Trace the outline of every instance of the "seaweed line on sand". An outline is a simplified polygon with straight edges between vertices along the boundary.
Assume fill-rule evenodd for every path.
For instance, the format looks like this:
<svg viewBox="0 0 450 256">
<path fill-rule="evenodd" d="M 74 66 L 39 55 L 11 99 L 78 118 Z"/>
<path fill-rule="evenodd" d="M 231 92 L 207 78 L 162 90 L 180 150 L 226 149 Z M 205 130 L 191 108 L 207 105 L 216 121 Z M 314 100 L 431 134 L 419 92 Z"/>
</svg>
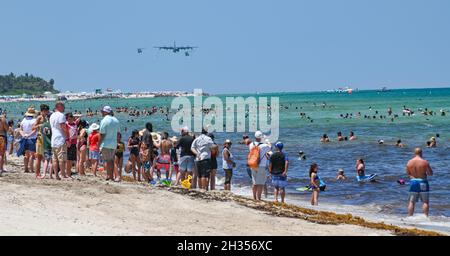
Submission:
<svg viewBox="0 0 450 256">
<path fill-rule="evenodd" d="M 302 219 L 314 223 L 321 224 L 336 225 L 343 224 L 356 225 L 369 228 L 389 231 L 396 235 L 403 236 L 445 236 L 442 234 L 434 231 L 430 231 L 413 228 L 406 228 L 380 222 L 376 222 L 368 221 L 360 217 L 354 216 L 350 214 L 340 214 L 332 212 L 320 211 L 301 207 L 290 204 L 283 204 L 265 201 L 256 201 L 248 197 L 237 195 L 227 191 L 211 191 L 191 190 L 178 187 L 156 187 L 141 183 L 134 182 L 132 178 L 127 179 L 124 176 L 123 183 L 131 185 L 138 185 L 132 187 L 143 189 L 143 191 L 149 191 L 145 188 L 160 189 L 187 196 L 196 199 L 227 202 L 228 201 L 235 202 L 243 206 L 262 211 L 274 216 L 296 218 Z M 101 185 L 100 188 L 107 193 L 114 194 L 119 194 L 123 191 L 119 188 L 114 187 L 114 183 L 110 184 L 101 182 L 94 180 L 86 180 L 87 185 Z M 18 184 L 26 184 L 30 182 L 34 183 L 38 180 L 32 179 L 25 181 L 19 181 L 21 177 L 16 175 L 10 176 L 7 182 Z M 45 180 L 41 180 L 40 184 L 44 186 L 50 186 L 59 182 Z M 22 163 L 16 160 L 7 163 L 14 167 L 23 167 Z M 71 183 L 65 183 L 65 189 L 72 189 Z"/>
<path fill-rule="evenodd" d="M 333 225 L 343 224 L 356 225 L 368 228 L 390 231 L 394 234 L 400 236 L 443 236 L 443 234 L 433 231 L 422 230 L 415 228 L 405 228 L 381 222 L 376 222 L 368 221 L 360 217 L 354 216 L 351 214 L 340 214 L 331 212 L 314 210 L 301 207 L 290 204 L 286 204 L 264 201 L 258 201 L 242 196 L 233 194 L 229 192 L 215 191 L 207 191 L 192 190 L 176 187 L 171 187 L 166 190 L 180 194 L 187 195 L 194 198 L 199 199 L 219 201 L 233 201 L 243 206 L 263 211 L 271 215 L 275 216 L 295 218 L 299 218 L 313 223 Z"/>
</svg>

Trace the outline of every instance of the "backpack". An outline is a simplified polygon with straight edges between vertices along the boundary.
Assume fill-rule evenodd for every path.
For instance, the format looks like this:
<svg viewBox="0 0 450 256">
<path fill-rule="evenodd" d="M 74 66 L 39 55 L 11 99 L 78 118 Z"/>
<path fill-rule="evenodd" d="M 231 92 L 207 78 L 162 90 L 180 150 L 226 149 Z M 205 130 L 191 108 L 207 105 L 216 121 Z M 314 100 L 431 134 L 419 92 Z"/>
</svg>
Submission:
<svg viewBox="0 0 450 256">
<path fill-rule="evenodd" d="M 260 144 L 255 145 L 250 151 L 248 155 L 248 159 L 247 163 L 250 168 L 253 169 L 258 169 L 260 162 L 261 158 L 260 157 L 260 149 L 259 145 L 262 143 L 258 143 Z"/>
</svg>

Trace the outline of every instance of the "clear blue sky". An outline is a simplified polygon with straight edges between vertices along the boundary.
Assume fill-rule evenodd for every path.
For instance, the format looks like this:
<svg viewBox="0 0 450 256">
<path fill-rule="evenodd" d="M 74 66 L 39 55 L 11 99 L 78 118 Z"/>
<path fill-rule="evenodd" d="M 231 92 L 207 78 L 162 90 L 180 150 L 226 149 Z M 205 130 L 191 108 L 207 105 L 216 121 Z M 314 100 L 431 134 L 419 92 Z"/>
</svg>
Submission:
<svg viewBox="0 0 450 256">
<path fill-rule="evenodd" d="M 210 92 L 223 93 L 282 91 L 306 91 L 336 88 L 347 85 L 362 89 L 387 87 L 391 88 L 420 87 L 450 87 L 450 0 L 394 0 L 390 1 L 338 0 L 293 1 L 240 0 L 215 1 L 211 0 L 121 1 L 79 0 L 75 1 L 45 0 L 35 1 L 13 0 L 0 2 L 0 74 L 28 72 L 46 79 L 54 78 L 59 90 L 91 91 L 95 88 L 112 88 L 126 91 L 149 90 L 189 90 L 203 88 Z M 172 44 L 174 39 L 179 44 L 195 45 L 200 47 L 191 57 L 150 49 L 138 56 L 136 48 Z"/>
</svg>

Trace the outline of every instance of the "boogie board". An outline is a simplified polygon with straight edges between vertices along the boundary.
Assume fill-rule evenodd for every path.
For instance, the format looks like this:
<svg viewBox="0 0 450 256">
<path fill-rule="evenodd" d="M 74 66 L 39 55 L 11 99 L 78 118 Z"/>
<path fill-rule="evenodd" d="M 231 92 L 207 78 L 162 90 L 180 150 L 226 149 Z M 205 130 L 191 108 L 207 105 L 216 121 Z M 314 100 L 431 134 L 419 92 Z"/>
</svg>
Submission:
<svg viewBox="0 0 450 256">
<path fill-rule="evenodd" d="M 320 191 L 325 191 L 326 187 L 326 183 L 319 177 L 319 185 Z M 300 187 L 295 190 L 299 191 L 312 191 L 311 185 L 308 185 L 304 187 Z"/>
<path fill-rule="evenodd" d="M 358 182 L 367 182 L 374 181 L 376 176 L 378 175 L 376 174 L 369 174 L 371 175 L 358 176 L 356 177 Z"/>
</svg>

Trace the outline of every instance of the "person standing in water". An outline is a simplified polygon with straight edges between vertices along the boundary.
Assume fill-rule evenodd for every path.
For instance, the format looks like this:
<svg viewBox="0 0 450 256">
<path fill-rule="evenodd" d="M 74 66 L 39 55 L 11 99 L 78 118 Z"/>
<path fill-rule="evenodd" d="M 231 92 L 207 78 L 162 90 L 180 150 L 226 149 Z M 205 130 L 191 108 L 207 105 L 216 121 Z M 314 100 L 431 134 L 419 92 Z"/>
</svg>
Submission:
<svg viewBox="0 0 450 256">
<path fill-rule="evenodd" d="M 217 167 L 218 169 L 217 157 L 219 149 L 218 146 L 215 142 L 215 137 L 213 133 L 209 133 L 208 135 L 212 140 L 214 144 L 211 150 L 211 169 L 209 181 L 210 185 L 210 190 L 215 190 L 216 179 Z"/>
<path fill-rule="evenodd" d="M 361 177 L 365 176 L 365 163 L 363 159 L 358 159 L 356 165 L 356 167 L 357 175 Z"/>
<path fill-rule="evenodd" d="M 407 174 L 410 178 L 410 194 L 409 198 L 408 213 L 410 217 L 414 214 L 415 204 L 420 199 L 423 204 L 423 210 L 424 214 L 428 217 L 429 213 L 429 184 L 427 178 L 428 176 L 432 176 L 433 172 L 429 162 L 422 157 L 422 148 L 415 148 L 415 157 L 410 160 L 407 164 Z"/>
<path fill-rule="evenodd" d="M 281 202 L 284 203 L 285 201 L 285 188 L 287 185 L 287 174 L 289 165 L 289 161 L 288 156 L 283 150 L 283 143 L 278 142 L 275 144 L 276 152 L 270 156 L 269 167 L 269 171 L 272 177 L 272 182 L 274 186 L 275 190 L 275 202 L 278 202 L 278 195 L 280 194 L 281 198 Z"/>
<path fill-rule="evenodd" d="M 230 150 L 232 144 L 231 140 L 227 139 L 228 140 L 225 140 L 223 149 L 222 154 L 222 167 L 224 171 L 225 175 L 225 179 L 224 188 L 226 190 L 231 190 L 231 181 L 233 173 L 233 168 L 237 167 L 236 166 L 233 155 Z"/>
<path fill-rule="evenodd" d="M 214 143 L 211 138 L 206 134 L 208 134 L 207 130 L 203 129 L 201 135 L 194 140 L 191 146 L 191 150 L 196 157 L 195 164 L 196 162 L 196 167 L 198 172 L 199 184 L 200 189 L 207 190 L 208 186 L 211 169 L 211 153 L 213 146 L 214 148 Z"/>
<path fill-rule="evenodd" d="M 318 170 L 319 168 L 317 164 L 315 163 L 313 163 L 310 167 L 309 173 L 311 186 L 312 191 L 311 204 L 312 205 L 318 205 L 318 201 L 320 190 L 320 180 L 318 174 Z"/>
<path fill-rule="evenodd" d="M 261 201 L 261 196 L 266 184 L 267 178 L 267 165 L 268 159 L 267 154 L 270 150 L 270 146 L 266 143 L 262 142 L 264 136 L 261 131 L 256 131 L 254 136 L 256 140 L 249 145 L 249 149 L 250 153 L 249 153 L 247 162 L 250 167 L 252 171 L 252 181 L 253 185 L 252 189 L 254 201 L 255 200 Z M 255 159 L 258 155 L 259 159 Z"/>
</svg>

